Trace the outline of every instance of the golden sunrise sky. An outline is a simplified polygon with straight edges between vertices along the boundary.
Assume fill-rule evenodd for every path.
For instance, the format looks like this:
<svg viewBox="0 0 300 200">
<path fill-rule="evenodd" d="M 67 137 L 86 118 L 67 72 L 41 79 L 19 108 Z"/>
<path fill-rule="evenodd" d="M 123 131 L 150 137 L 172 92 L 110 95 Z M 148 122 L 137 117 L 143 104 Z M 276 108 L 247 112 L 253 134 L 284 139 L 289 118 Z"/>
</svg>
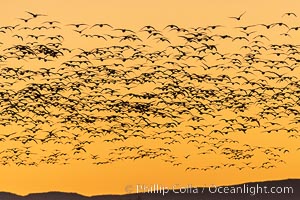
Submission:
<svg viewBox="0 0 300 200">
<path fill-rule="evenodd" d="M 153 0 L 149 1 L 133 0 L 84 0 L 41 0 L 0 0 L 1 12 L 0 26 L 13 25 L 21 22 L 16 18 L 29 17 L 24 11 L 46 14 L 46 19 L 60 21 L 63 28 L 64 24 L 79 23 L 85 23 L 91 25 L 98 23 L 107 23 L 117 27 L 137 30 L 146 25 L 152 25 L 162 30 L 167 24 L 174 24 L 186 28 L 219 24 L 230 27 L 252 24 L 282 22 L 282 14 L 288 12 L 293 12 L 299 15 L 296 19 L 291 19 L 291 23 L 300 26 L 300 1 L 288 0 L 254 0 L 250 1 L 232 0 L 213 0 L 209 1 L 199 0 Z M 194 186 L 201 186 L 215 184 L 234 184 L 255 181 L 272 180 L 292 178 L 300 178 L 299 168 L 300 164 L 299 151 L 285 155 L 287 165 L 281 165 L 276 168 L 268 170 L 242 170 L 242 171 L 227 169 L 222 170 L 186 172 L 183 168 L 177 168 L 167 164 L 158 159 L 151 160 L 147 159 L 131 161 L 123 161 L 106 165 L 97 166 L 85 161 L 72 163 L 68 165 L 42 165 L 35 167 L 9 165 L 11 166 L 0 166 L 0 190 L 24 195 L 30 193 L 52 191 L 74 192 L 86 195 L 113 194 L 124 194 L 126 186 L 140 184 L 162 184 L 168 186 L 176 184 L 183 186 L 190 184 Z M 253 132 L 250 137 L 239 135 L 232 138 L 252 144 L 271 146 L 280 146 L 285 143 L 289 149 L 299 148 L 299 139 L 291 141 L 286 137 L 274 136 L 270 141 L 270 137 Z M 65 39 L 66 44 L 73 48 L 85 47 L 89 49 L 95 47 L 94 43 L 88 43 L 73 39 Z M 223 162 L 222 158 L 206 156 L 205 159 L 193 160 L 193 164 L 205 165 L 218 159 Z M 106 152 L 116 147 L 106 143 L 92 149 L 101 156 L 102 152 Z M 227 17 L 236 16 L 246 11 L 242 22 L 235 22 Z M 15 41 L 6 41 L 0 32 L 0 42 L 7 43 L 12 43 Z M 300 34 L 292 39 L 299 44 Z M 6 127 L 2 131 L 0 126 L 0 132 L 13 132 Z M 179 152 L 183 146 L 177 145 L 175 149 Z M 4 145 L 9 148 L 12 144 L 8 142 Z M 234 48 L 228 43 L 228 49 Z M 275 42 L 277 36 L 273 36 Z"/>
</svg>

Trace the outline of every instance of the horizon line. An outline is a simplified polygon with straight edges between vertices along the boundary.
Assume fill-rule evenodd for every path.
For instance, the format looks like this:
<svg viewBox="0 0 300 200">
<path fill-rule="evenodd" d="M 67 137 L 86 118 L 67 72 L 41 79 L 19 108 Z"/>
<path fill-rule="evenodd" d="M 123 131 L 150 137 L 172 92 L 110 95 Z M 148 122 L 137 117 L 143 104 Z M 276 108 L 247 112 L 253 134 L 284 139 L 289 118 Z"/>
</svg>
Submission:
<svg viewBox="0 0 300 200">
<path fill-rule="evenodd" d="M 113 194 L 109 193 L 105 194 L 93 194 L 91 195 L 83 194 L 73 191 L 65 191 L 49 190 L 51 191 L 37 192 L 32 192 L 24 194 L 20 194 L 12 192 L 6 191 L 0 191 L 0 195 L 2 193 L 6 193 L 11 194 L 16 196 L 25 197 L 32 195 L 41 194 L 53 193 L 70 194 L 74 194 L 76 195 L 90 198 L 100 196 L 122 196 L 129 195 L 144 194 L 148 192 L 134 193 L 136 192 L 128 193 L 117 193 Z M 240 186 L 238 185 L 252 184 L 276 182 L 296 181 L 300 181 L 300 177 L 298 178 L 288 178 L 284 179 L 268 180 L 264 180 L 247 182 L 243 182 L 234 184 L 230 184 L 226 185 L 218 184 L 214 185 L 215 186 L 221 187 Z M 192 188 L 207 188 L 210 186 L 205 185 L 203 186 L 196 186 Z M 151 193 L 155 194 L 160 190 L 155 190 Z M 179 190 L 179 188 L 175 188 L 174 190 Z M 211 187 L 213 184 L 210 184 Z"/>
</svg>

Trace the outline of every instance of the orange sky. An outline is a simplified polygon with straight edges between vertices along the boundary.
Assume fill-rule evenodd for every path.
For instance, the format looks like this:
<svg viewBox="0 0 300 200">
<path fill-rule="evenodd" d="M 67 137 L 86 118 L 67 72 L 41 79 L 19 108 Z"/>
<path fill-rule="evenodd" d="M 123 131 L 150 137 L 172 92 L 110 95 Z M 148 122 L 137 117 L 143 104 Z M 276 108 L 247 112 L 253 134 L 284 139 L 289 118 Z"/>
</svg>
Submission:
<svg viewBox="0 0 300 200">
<path fill-rule="evenodd" d="M 123 1 L 119 0 L 109 1 L 90 0 L 86 1 L 78 0 L 69 1 L 49 0 L 38 1 L 30 0 L 23 1 L 13 0 L 2 0 L 1 5 L 1 26 L 20 23 L 17 18 L 27 16 L 25 11 L 47 14 L 47 19 L 60 20 L 62 24 L 79 23 L 86 23 L 90 25 L 97 23 L 108 23 L 116 27 L 139 29 L 145 25 L 152 25 L 161 29 L 170 24 L 176 24 L 187 28 L 220 24 L 231 27 L 247 24 L 268 23 L 282 21 L 281 15 L 286 12 L 296 12 L 299 16 L 296 20 L 290 19 L 293 24 L 299 25 L 300 10 L 300 2 L 279 0 L 267 1 L 256 0 L 244 2 L 239 0 L 232 0 L 224 1 L 220 0 L 210 1 L 188 0 L 184 1 L 174 0 L 162 0 L 143 1 L 133 0 Z M 1 190 L 24 195 L 35 192 L 56 191 L 75 192 L 86 195 L 126 193 L 125 189 L 127 185 L 146 184 L 162 184 L 168 186 L 176 184 L 183 186 L 190 184 L 197 186 L 216 184 L 233 184 L 252 181 L 294 178 L 300 178 L 299 169 L 300 165 L 299 151 L 286 155 L 286 165 L 281 165 L 274 169 L 266 170 L 246 170 L 242 171 L 227 169 L 203 172 L 201 171 L 187 172 L 182 168 L 176 168 L 159 160 L 151 160 L 147 159 L 131 161 L 124 161 L 101 166 L 92 165 L 89 161 L 77 162 L 65 166 L 59 165 L 41 165 L 37 167 L 18 167 L 13 165 L 0 167 L 0 180 Z M 279 135 L 274 136 L 271 140 L 269 136 L 251 132 L 249 136 L 240 135 L 231 137 L 242 142 L 255 145 L 278 146 L 285 144 L 291 149 L 297 148 L 299 144 L 299 139 L 292 141 Z M 224 162 L 223 158 L 206 156 L 198 160 L 194 159 L 192 163 L 205 167 L 207 163 L 220 162 Z M 94 43 L 88 43 L 76 39 L 66 40 L 66 44 L 71 47 L 82 47 L 91 48 L 95 47 Z M 105 143 L 93 147 L 94 152 L 98 152 L 100 156 L 116 146 Z M 234 23 L 228 17 L 238 15 L 246 10 L 245 21 Z M 182 153 L 180 145 L 175 145 L 176 155 L 185 156 L 189 151 L 188 146 Z M 0 32 L 0 42 L 6 43 L 12 43 L 15 41 L 4 41 Z M 12 131 L 8 127 L 0 131 Z M 156 140 L 148 143 L 156 146 Z M 4 145 L 10 147 L 14 143 L 8 143 Z M 293 38 L 297 42 L 298 35 Z M 235 48 L 228 45 L 228 49 Z M 26 61 L 25 65 L 32 64 Z"/>
</svg>

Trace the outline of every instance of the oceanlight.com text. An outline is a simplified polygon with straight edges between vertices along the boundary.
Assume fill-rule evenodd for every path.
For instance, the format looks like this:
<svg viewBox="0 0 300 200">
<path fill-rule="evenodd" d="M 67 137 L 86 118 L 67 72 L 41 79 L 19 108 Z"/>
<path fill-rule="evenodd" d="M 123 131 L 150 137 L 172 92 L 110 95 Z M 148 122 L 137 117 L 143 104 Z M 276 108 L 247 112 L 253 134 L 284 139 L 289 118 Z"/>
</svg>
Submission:
<svg viewBox="0 0 300 200">
<path fill-rule="evenodd" d="M 212 194 L 248 194 L 252 196 L 259 194 L 294 194 L 294 188 L 289 186 L 280 186 L 272 187 L 260 185 L 261 184 L 251 185 L 245 184 L 237 186 L 221 186 L 211 185 L 204 187 L 196 187 L 191 184 L 184 185 L 176 184 L 169 186 L 164 185 L 160 184 L 152 184 L 148 185 L 144 184 L 138 184 L 134 186 L 132 185 L 127 185 L 124 190 L 128 193 L 147 193 L 160 194 L 165 195 L 169 193 L 182 194 L 203 194 L 207 193 Z"/>
</svg>

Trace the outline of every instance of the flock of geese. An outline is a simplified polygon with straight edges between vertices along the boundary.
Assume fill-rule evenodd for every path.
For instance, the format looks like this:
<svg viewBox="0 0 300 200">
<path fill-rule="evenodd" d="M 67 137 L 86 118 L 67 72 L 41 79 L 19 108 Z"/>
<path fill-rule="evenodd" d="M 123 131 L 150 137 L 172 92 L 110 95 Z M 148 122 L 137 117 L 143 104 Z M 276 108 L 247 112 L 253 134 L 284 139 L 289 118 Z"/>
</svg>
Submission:
<svg viewBox="0 0 300 200">
<path fill-rule="evenodd" d="M 299 36 L 300 27 L 291 25 L 298 15 L 291 13 L 284 13 L 278 22 L 266 24 L 243 24 L 243 19 L 248 16 L 246 12 L 234 17 L 228 17 L 229 26 L 220 24 L 195 27 L 182 27 L 172 23 L 160 29 L 147 25 L 137 29 L 117 28 L 110 24 L 102 23 L 93 24 L 79 23 L 65 24 L 46 15 L 26 11 L 23 16 L 14 20 L 13 24 L 0 26 L 0 128 L 0 161 L 1 165 L 34 166 L 45 164 L 64 165 L 85 160 L 96 165 L 102 165 L 125 161 L 134 162 L 141 159 L 154 159 L 187 171 L 202 171 L 223 169 L 248 170 L 277 168 L 287 163 L 285 159 L 286 155 L 299 152 L 300 148 L 286 145 L 287 141 L 293 144 L 299 143 L 300 103 L 300 56 L 299 46 L 292 41 Z"/>
</svg>

